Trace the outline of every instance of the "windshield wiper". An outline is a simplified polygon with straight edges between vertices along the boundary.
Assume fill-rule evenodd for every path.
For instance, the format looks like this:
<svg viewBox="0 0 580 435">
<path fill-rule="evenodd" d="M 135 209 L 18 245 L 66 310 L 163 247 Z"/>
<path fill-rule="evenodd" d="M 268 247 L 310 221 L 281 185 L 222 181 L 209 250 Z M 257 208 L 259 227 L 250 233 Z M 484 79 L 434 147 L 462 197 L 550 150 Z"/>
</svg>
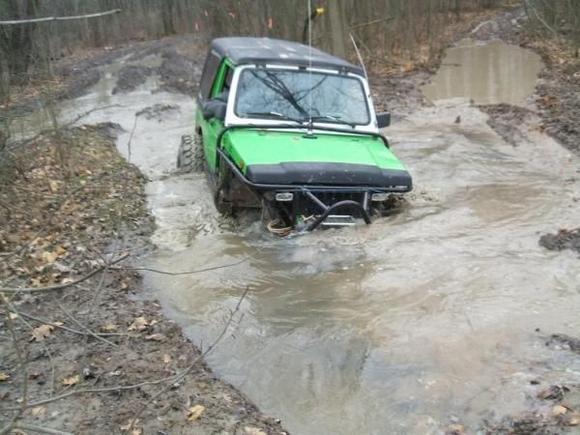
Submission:
<svg viewBox="0 0 580 435">
<path fill-rule="evenodd" d="M 305 122 L 304 120 L 291 117 L 278 112 L 270 111 L 266 111 L 264 112 L 245 112 L 244 115 L 247 116 L 254 116 L 268 118 L 273 118 L 285 120 L 295 122 L 301 124 Z"/>
<path fill-rule="evenodd" d="M 317 121 L 326 121 L 330 123 L 342 124 L 347 125 L 353 128 L 353 130 L 356 126 L 356 124 L 354 123 L 343 120 L 335 116 L 329 115 L 318 115 L 316 116 L 312 116 L 304 119 L 304 121 L 310 121 L 308 120 Z"/>
</svg>

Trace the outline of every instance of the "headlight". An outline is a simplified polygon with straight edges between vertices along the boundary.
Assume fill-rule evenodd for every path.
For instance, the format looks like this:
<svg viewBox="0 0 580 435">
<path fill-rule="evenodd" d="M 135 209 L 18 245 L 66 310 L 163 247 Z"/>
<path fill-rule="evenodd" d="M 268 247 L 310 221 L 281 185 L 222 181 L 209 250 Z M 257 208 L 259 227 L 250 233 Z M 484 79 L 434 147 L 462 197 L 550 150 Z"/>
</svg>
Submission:
<svg viewBox="0 0 580 435">
<path fill-rule="evenodd" d="M 389 194 L 387 193 L 373 193 L 371 197 L 371 200 L 375 202 L 382 202 L 387 200 L 389 196 Z"/>
</svg>

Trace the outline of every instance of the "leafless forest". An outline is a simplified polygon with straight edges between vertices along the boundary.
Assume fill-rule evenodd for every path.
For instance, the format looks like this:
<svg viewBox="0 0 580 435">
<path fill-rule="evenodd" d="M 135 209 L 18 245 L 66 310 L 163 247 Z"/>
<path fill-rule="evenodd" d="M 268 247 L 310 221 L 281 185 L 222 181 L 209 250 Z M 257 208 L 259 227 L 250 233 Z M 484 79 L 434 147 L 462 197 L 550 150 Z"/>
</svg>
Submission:
<svg viewBox="0 0 580 435">
<path fill-rule="evenodd" d="M 0 95 L 6 95 L 10 84 L 21 84 L 34 75 L 51 73 L 51 62 L 86 47 L 105 46 L 133 40 L 153 39 L 173 34 L 194 33 L 205 39 L 219 35 L 259 35 L 302 40 L 307 13 L 307 0 L 292 1 L 252 0 L 56 0 L 48 2 L 37 0 L 1 0 L 0 5 L 0 21 L 9 21 L 0 26 Z M 504 4 L 498 0 L 344 0 L 337 1 L 319 0 L 312 3 L 313 8 L 325 8 L 325 12 L 313 21 L 314 43 L 345 57 L 350 54 L 350 33 L 354 36 L 368 58 L 387 61 L 393 56 L 401 56 L 413 59 L 430 56 L 441 48 L 439 35 L 451 24 L 460 20 L 463 15 Z M 572 0 L 524 0 L 523 4 L 540 29 L 551 34 L 566 34 L 580 42 L 580 2 Z M 51 17 L 67 17 L 116 11 L 121 11 L 100 17 L 78 19 L 15 23 L 17 21 Z"/>
</svg>

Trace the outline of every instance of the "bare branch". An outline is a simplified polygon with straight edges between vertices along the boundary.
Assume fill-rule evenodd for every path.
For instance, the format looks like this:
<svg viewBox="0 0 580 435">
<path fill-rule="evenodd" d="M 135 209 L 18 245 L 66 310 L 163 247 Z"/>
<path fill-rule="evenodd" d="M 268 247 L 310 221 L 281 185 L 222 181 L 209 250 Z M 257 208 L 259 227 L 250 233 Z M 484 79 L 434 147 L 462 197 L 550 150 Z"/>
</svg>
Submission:
<svg viewBox="0 0 580 435">
<path fill-rule="evenodd" d="M 202 353 L 187 367 L 181 372 L 176 375 L 152 381 L 146 381 L 136 384 L 131 385 L 110 387 L 81 389 L 69 391 L 60 395 L 34 402 L 29 402 L 26 408 L 31 408 L 39 406 L 80 394 L 96 393 L 115 392 L 137 389 L 146 386 L 167 383 L 171 385 L 181 380 L 190 373 L 201 360 L 211 352 L 224 337 L 232 323 L 235 315 L 239 310 L 244 299 L 249 291 L 249 287 L 247 287 L 241 296 L 235 308 L 231 313 L 228 320 L 220 333 L 214 340 L 210 346 Z M 12 411 L 20 409 L 15 407 L 10 407 L 6 408 L 1 408 L 0 411 Z M 168 390 L 165 388 L 154 396 L 156 397 Z M 132 420 L 134 425 L 136 419 Z"/>
<path fill-rule="evenodd" d="M 16 424 L 15 428 L 20 429 L 27 430 L 33 432 L 54 435 L 73 435 L 72 433 L 66 432 L 61 431 L 49 428 L 38 426 L 26 423 L 21 422 Z"/>
<path fill-rule="evenodd" d="M 22 20 L 12 20 L 0 21 L 0 25 L 14 25 L 35 23 L 57 21 L 65 21 L 74 20 L 95 18 L 119 13 L 123 10 L 119 9 L 115 9 L 108 11 L 90 14 L 73 16 L 55 17 L 47 17 L 37 18 Z"/>
<path fill-rule="evenodd" d="M 142 267 L 124 267 L 120 266 L 114 267 L 110 267 L 111 270 L 143 271 L 146 271 L 166 275 L 175 276 L 196 274 L 211 271 L 213 271 L 226 268 L 233 267 L 248 261 L 251 257 L 248 256 L 239 261 L 232 263 L 218 266 L 214 266 L 210 267 L 191 271 L 177 272 L 173 272 L 165 271 L 157 269 Z"/>
<path fill-rule="evenodd" d="M 105 269 L 110 268 L 110 266 L 120 262 L 124 260 L 130 255 L 124 254 L 119 258 L 92 271 L 86 275 L 74 281 L 68 283 L 45 287 L 4 288 L 0 288 L 0 292 L 11 293 L 21 293 L 19 292 L 28 293 L 50 291 L 61 290 L 65 288 L 71 287 L 89 279 Z"/>
<path fill-rule="evenodd" d="M 199 361 L 209 354 L 218 344 L 226 334 L 233 321 L 235 315 L 239 310 L 243 301 L 247 295 L 250 288 L 247 286 L 243 293 L 239 299 L 234 309 L 230 314 L 221 332 L 201 355 L 197 358 L 194 361 L 188 368 L 174 378 L 171 383 L 163 388 L 155 394 L 145 403 L 142 406 L 137 412 L 131 422 L 131 427 L 133 427 L 144 410 L 154 401 L 160 396 L 168 391 L 172 387 L 174 383 L 178 382 L 187 376 Z"/>
</svg>

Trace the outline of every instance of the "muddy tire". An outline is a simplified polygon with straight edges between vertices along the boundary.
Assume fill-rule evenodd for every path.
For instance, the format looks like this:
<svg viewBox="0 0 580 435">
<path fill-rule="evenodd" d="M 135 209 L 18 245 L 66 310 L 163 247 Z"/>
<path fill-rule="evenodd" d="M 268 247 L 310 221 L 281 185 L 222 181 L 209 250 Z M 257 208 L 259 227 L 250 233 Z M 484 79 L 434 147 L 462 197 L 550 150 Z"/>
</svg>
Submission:
<svg viewBox="0 0 580 435">
<path fill-rule="evenodd" d="M 232 179 L 232 174 L 228 166 L 222 165 L 219 169 L 214 196 L 214 204 L 218 212 L 223 215 L 228 216 L 233 215 L 233 208 L 230 196 L 230 191 Z"/>
<path fill-rule="evenodd" d="M 203 143 L 199 134 L 194 134 L 193 136 L 189 135 L 184 135 L 181 137 L 181 141 L 178 152 L 177 161 L 177 169 L 181 172 L 186 173 L 203 171 L 204 165 L 204 160 Z"/>
</svg>

